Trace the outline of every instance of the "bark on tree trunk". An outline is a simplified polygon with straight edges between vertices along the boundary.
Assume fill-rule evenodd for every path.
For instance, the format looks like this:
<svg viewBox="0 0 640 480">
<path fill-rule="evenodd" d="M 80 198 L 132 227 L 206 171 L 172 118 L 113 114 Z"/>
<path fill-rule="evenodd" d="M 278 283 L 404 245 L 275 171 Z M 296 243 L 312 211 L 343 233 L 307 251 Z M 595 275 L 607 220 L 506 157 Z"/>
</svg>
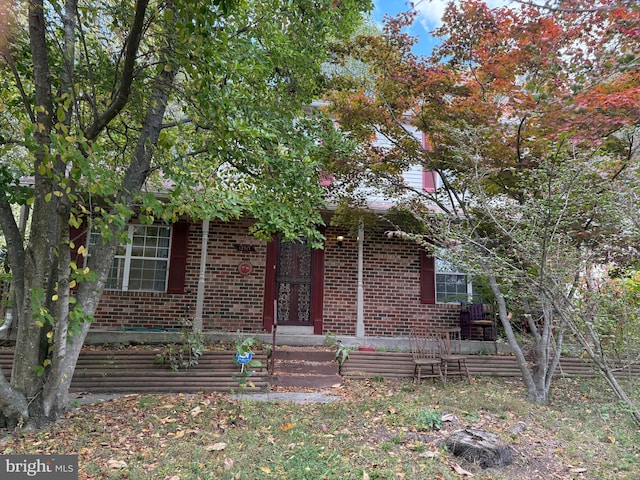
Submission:
<svg viewBox="0 0 640 480">
<path fill-rule="evenodd" d="M 503 444 L 497 436 L 486 431 L 475 429 L 465 429 L 453 432 L 445 441 L 448 450 L 454 455 L 463 457 L 470 462 L 479 464 L 483 468 L 501 467 L 513 464 L 513 454 L 509 446 Z"/>
<path fill-rule="evenodd" d="M 16 302 L 14 317 L 18 328 L 11 385 L 0 371 L 0 410 L 14 424 L 24 423 L 38 427 L 58 418 L 68 408 L 69 388 L 80 351 L 89 328 L 89 323 L 83 324 L 79 333 L 71 343 L 67 342 L 71 321 L 71 302 L 69 232 L 70 206 L 65 195 L 53 195 L 70 188 L 69 165 L 51 153 L 50 140 L 54 127 L 53 114 L 68 127 L 73 123 L 73 102 L 64 107 L 64 120 L 54 110 L 49 52 L 46 39 L 47 21 L 43 0 L 30 0 L 28 20 L 36 108 L 31 108 L 28 98 L 22 97 L 34 123 L 34 138 L 38 146 L 34 151 L 35 193 L 29 245 L 25 248 L 8 201 L 0 198 L 0 219 L 6 238 L 14 279 Z M 150 165 L 176 72 L 175 68 L 158 74 L 151 96 L 148 110 L 133 159 L 125 176 L 118 200 L 130 208 L 132 200 L 141 189 L 150 171 Z M 139 45 L 145 30 L 145 20 L 148 0 L 138 0 L 135 4 L 135 14 L 125 45 L 125 53 L 119 86 L 113 100 L 84 132 L 84 139 L 94 140 L 127 104 L 131 91 Z M 86 317 L 94 313 L 117 248 L 118 228 L 112 225 L 112 241 L 98 247 L 90 263 L 99 280 L 81 283 L 74 298 Z M 63 69 L 56 95 L 71 95 L 73 91 L 75 31 L 77 0 L 67 0 L 64 5 L 63 24 L 64 28 Z"/>
<path fill-rule="evenodd" d="M 120 202 L 130 205 L 140 191 L 151 169 L 150 167 L 176 73 L 175 68 L 168 71 L 163 71 L 157 78 L 142 132 L 139 138 L 134 158 L 124 178 Z M 65 320 L 60 331 L 65 334 L 56 336 L 51 369 L 43 388 L 41 401 L 37 407 L 38 414 L 48 421 L 52 421 L 69 408 L 69 390 L 73 373 L 85 339 L 90 327 L 88 323 L 83 325 L 80 335 L 74 336 L 71 343 L 66 342 L 66 333 L 69 323 L 69 314 L 68 309 L 60 314 L 65 314 Z M 86 315 L 95 313 L 105 280 L 111 267 L 117 246 L 119 237 L 114 230 L 113 240 L 97 247 L 91 259 L 96 261 L 89 266 L 98 274 L 101 280 L 95 284 L 81 284 L 77 297 Z M 67 282 L 65 286 L 66 296 L 71 292 Z M 70 263 L 70 258 L 65 258 L 66 265 Z"/>
<path fill-rule="evenodd" d="M 489 268 L 485 266 L 484 270 L 488 277 L 490 286 L 498 305 L 499 317 L 509 344 L 512 349 L 523 378 L 528 394 L 528 400 L 541 404 L 547 402 L 552 378 L 560 358 L 560 350 L 556 344 L 551 361 L 549 353 L 553 344 L 551 334 L 551 316 L 546 317 L 541 334 L 535 327 L 531 332 L 536 342 L 534 364 L 531 368 L 514 333 L 507 311 L 506 302 L 495 276 Z M 561 344 L 561 335 L 559 339 Z"/>
</svg>

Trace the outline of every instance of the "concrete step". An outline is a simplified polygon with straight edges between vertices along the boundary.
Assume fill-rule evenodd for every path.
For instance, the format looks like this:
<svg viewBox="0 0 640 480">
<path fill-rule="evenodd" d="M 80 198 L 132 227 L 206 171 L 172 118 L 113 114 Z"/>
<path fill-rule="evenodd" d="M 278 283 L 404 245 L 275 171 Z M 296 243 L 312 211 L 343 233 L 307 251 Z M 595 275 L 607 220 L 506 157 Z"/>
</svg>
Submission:
<svg viewBox="0 0 640 480">
<path fill-rule="evenodd" d="M 323 389 L 333 387 L 341 384 L 342 378 L 338 374 L 332 375 L 307 375 L 285 374 L 276 374 L 276 375 L 271 378 L 271 385 L 274 386 L 296 388 L 319 389 Z"/>
<path fill-rule="evenodd" d="M 335 356 L 335 352 L 331 350 L 311 348 L 307 349 L 280 349 L 276 348 L 274 357 L 277 361 L 281 360 L 286 361 L 299 361 L 322 362 L 330 362 L 334 360 Z"/>
<path fill-rule="evenodd" d="M 275 360 L 275 374 L 294 374 L 309 375 L 313 374 L 322 375 L 329 375 L 338 374 L 338 366 L 336 362 L 318 362 L 296 361 L 281 361 Z"/>
<path fill-rule="evenodd" d="M 284 348 L 276 350 L 274 357 L 274 370 L 271 382 L 272 386 L 315 389 L 322 389 L 341 384 L 341 378 L 339 374 L 334 351 L 326 348 Z"/>
</svg>

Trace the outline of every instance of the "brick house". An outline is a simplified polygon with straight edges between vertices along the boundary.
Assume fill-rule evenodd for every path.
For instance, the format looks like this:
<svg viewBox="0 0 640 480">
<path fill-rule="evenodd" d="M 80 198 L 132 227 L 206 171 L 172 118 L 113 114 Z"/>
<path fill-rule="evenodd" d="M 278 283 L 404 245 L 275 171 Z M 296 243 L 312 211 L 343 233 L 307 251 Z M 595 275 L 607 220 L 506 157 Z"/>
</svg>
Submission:
<svg viewBox="0 0 640 480">
<path fill-rule="evenodd" d="M 137 226 L 140 241 L 150 245 L 151 231 L 160 228 L 167 231 L 161 241 L 167 241 L 170 246 L 166 260 L 153 259 L 158 268 L 152 281 L 139 281 L 135 276 L 151 274 L 151 270 L 135 269 L 135 251 L 115 260 L 130 270 L 127 275 L 130 285 L 125 285 L 112 278 L 101 299 L 93 329 L 164 329 L 179 328 L 186 317 L 207 331 L 271 332 L 276 310 L 279 330 L 320 335 L 330 332 L 342 335 L 355 336 L 362 333 L 367 337 L 407 335 L 411 327 L 427 323 L 440 326 L 457 326 L 460 305 L 436 302 L 434 261 L 412 243 L 388 237 L 382 228 L 366 232 L 363 241 L 345 235 L 338 227 L 327 227 L 324 249 L 310 250 L 300 243 L 263 242 L 248 234 L 249 220 L 230 223 L 182 222 L 171 227 Z M 362 272 L 358 274 L 359 247 L 362 249 Z M 359 327 L 358 306 L 362 309 Z M 159 278 L 166 273 L 166 283 Z"/>
<path fill-rule="evenodd" d="M 180 328 L 187 320 L 205 332 L 225 332 L 270 333 L 277 315 L 278 333 L 322 337 L 329 332 L 359 340 L 407 336 L 412 327 L 425 324 L 442 327 L 459 326 L 460 304 L 446 301 L 452 295 L 465 296 L 471 293 L 470 281 L 464 273 L 443 267 L 414 243 L 389 237 L 382 226 L 366 229 L 355 238 L 339 227 L 328 226 L 324 232 L 326 238 L 323 249 L 310 250 L 303 243 L 265 242 L 249 235 L 250 219 L 226 223 L 210 221 L 196 222 L 183 221 L 172 225 L 130 225 L 129 229 L 132 241 L 118 252 L 109 282 L 99 305 L 92 331 L 137 331 L 170 330 Z M 430 172 L 408 172 L 407 180 L 420 183 L 423 188 L 433 188 L 434 180 Z"/>
</svg>

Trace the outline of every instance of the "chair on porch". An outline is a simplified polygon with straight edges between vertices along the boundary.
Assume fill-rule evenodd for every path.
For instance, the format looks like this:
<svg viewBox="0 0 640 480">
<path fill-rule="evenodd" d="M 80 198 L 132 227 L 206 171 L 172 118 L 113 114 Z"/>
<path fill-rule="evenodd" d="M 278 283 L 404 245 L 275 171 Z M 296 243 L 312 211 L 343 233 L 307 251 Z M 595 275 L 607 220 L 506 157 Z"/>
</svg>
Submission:
<svg viewBox="0 0 640 480">
<path fill-rule="evenodd" d="M 495 322 L 491 313 L 483 303 L 474 303 L 469 305 L 461 311 L 460 316 L 461 337 L 468 340 L 471 336 L 471 331 L 473 326 L 477 326 L 483 328 L 483 340 L 488 341 L 495 341 L 496 337 L 496 331 Z"/>
<path fill-rule="evenodd" d="M 441 343 L 440 348 L 440 356 L 444 369 L 443 382 L 446 386 L 447 375 L 458 375 L 462 377 L 466 376 L 468 381 L 470 377 L 466 361 L 466 356 L 461 353 L 461 328 L 449 328 L 441 330 L 441 334 L 440 339 Z"/>
<path fill-rule="evenodd" d="M 435 382 L 436 374 L 444 384 L 444 380 L 441 366 L 439 334 L 435 331 L 423 328 L 412 329 L 409 336 L 410 344 L 413 357 L 414 366 L 413 381 L 419 385 L 422 378 L 431 377 Z M 430 366 L 430 372 L 426 371 Z"/>
</svg>

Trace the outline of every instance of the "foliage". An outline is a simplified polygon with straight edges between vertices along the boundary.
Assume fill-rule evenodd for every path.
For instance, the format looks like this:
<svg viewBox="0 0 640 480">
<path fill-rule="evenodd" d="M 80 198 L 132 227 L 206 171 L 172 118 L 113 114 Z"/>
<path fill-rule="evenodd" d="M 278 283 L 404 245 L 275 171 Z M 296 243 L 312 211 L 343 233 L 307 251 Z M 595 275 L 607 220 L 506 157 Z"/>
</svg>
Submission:
<svg viewBox="0 0 640 480">
<path fill-rule="evenodd" d="M 350 352 L 354 350 L 354 347 L 350 347 L 345 345 L 339 340 L 337 338 L 336 334 L 332 332 L 327 332 L 325 335 L 325 343 L 330 347 L 335 349 L 335 354 L 334 358 L 338 364 L 339 371 L 341 371 L 342 366 L 349 359 Z"/>
<path fill-rule="evenodd" d="M 600 354 L 620 362 L 626 366 L 636 362 L 640 349 L 640 273 L 636 270 L 631 270 L 624 272 L 614 270 L 608 275 L 601 275 L 586 282 L 581 287 L 581 299 L 579 303 L 580 309 L 583 313 L 579 326 L 591 336 L 590 340 L 594 347 Z"/>
<path fill-rule="evenodd" d="M 238 330 L 235 346 L 234 362 L 241 367 L 240 374 L 234 376 L 234 380 L 238 382 L 240 389 L 240 393 L 244 391 L 247 386 L 255 386 L 247 379 L 253 374 L 254 368 L 261 367 L 262 365 L 261 361 L 253 358 L 254 353 L 252 349 L 257 341 L 254 336 L 243 337 L 242 333 Z"/>
<path fill-rule="evenodd" d="M 388 235 L 413 242 L 480 277 L 489 287 L 508 340 L 517 357 L 531 401 L 546 402 L 567 326 L 575 332 L 580 321 L 578 286 L 592 265 L 628 265 L 638 258 L 638 175 L 637 134 L 639 119 L 638 35 L 627 35 L 640 25 L 638 6 L 606 0 L 553 2 L 540 6 L 527 2 L 492 9 L 481 1 L 450 2 L 444 14 L 442 26 L 433 33 L 443 40 L 430 58 L 416 58 L 411 52 L 412 39 L 404 33 L 416 15 L 408 12 L 387 21 L 381 36 L 361 36 L 343 48 L 367 66 L 368 77 L 335 74 L 329 99 L 331 111 L 352 140 L 360 145 L 357 156 L 335 162 L 336 195 L 343 196 L 342 204 L 360 205 L 364 191 L 399 200 L 400 207 L 417 219 L 418 227 L 407 221 L 398 222 Z M 535 362 L 527 361 L 509 319 L 538 318 L 540 322 L 529 322 Z M 406 183 L 404 172 L 435 171 L 443 185 L 430 192 Z M 616 53 L 618 47 L 628 55 L 621 57 Z M 616 394 L 615 378 L 608 376 Z M 366 186 L 356 187 L 356 178 Z"/>
<path fill-rule="evenodd" d="M 253 219 L 252 233 L 266 239 L 276 232 L 289 240 L 304 235 L 316 244 L 321 240 L 319 207 L 324 202 L 317 175 L 331 149 L 344 144 L 326 115 L 306 109 L 324 88 L 323 69 L 328 57 L 327 44 L 349 36 L 364 10 L 371 8 L 370 0 L 209 0 L 204 2 L 139 0 L 133 4 L 100 0 L 94 2 L 17 0 L 7 9 L 0 6 L 0 220 L 15 289 L 16 361 L 10 383 L 0 376 L 0 398 L 4 416 L 14 423 L 24 421 L 36 427 L 59 418 L 67 408 L 69 382 L 124 230 L 134 217 L 144 224 L 174 222 L 180 218 L 225 220 L 245 216 Z M 30 212 L 30 233 L 21 231 L 12 208 L 17 205 Z M 90 254 L 80 238 L 89 231 L 101 234 Z M 40 378 L 34 370 L 44 357 L 51 361 Z M 31 322 L 32 312 L 45 312 L 52 320 Z"/>
<path fill-rule="evenodd" d="M 562 380 L 555 391 L 553 402 L 547 406 L 532 405 L 524 400 L 521 382 L 511 379 L 479 378 L 472 384 L 431 385 L 418 388 L 410 384 L 388 382 L 384 385 L 352 381 L 341 388 L 341 400 L 329 404 L 281 402 L 266 402 L 257 408 L 245 409 L 242 417 L 237 418 L 235 401 L 227 394 L 203 393 L 192 395 L 126 395 L 107 402 L 79 405 L 66 420 L 40 432 L 25 432 L 5 439 L 0 448 L 0 454 L 79 453 L 80 478 L 169 478 L 175 475 L 185 479 L 282 478 L 298 480 L 316 478 L 331 480 L 374 478 L 440 478 L 450 480 L 465 477 L 455 469 L 462 468 L 482 480 L 496 480 L 544 478 L 573 479 L 582 477 L 612 480 L 636 478 L 640 439 L 637 429 L 603 391 L 603 382 L 590 379 Z M 462 427 L 481 428 L 497 434 L 516 451 L 514 466 L 485 470 L 450 455 L 439 446 L 451 432 Z M 430 405 L 456 420 L 443 422 L 441 430 L 416 431 L 416 405 Z M 474 412 L 473 418 L 466 418 L 468 412 Z"/>
<path fill-rule="evenodd" d="M 162 352 L 156 355 L 155 363 L 169 365 L 173 371 L 177 371 L 181 369 L 187 369 L 198 364 L 199 359 L 204 352 L 205 348 L 202 332 L 186 327 L 181 332 L 182 342 L 174 342 L 169 344 L 164 347 Z"/>
<path fill-rule="evenodd" d="M 423 408 L 418 411 L 416 416 L 416 420 L 417 426 L 419 430 L 440 430 L 443 422 L 442 417 L 442 413 L 440 410 L 427 408 Z"/>
</svg>

